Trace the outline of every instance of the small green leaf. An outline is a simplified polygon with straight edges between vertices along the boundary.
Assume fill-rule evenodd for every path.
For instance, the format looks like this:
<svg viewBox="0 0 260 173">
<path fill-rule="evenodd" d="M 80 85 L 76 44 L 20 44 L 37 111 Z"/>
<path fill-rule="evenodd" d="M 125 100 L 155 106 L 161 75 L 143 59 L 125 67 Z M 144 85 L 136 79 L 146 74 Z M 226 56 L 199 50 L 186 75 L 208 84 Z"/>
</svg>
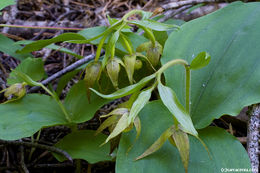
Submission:
<svg viewBox="0 0 260 173">
<path fill-rule="evenodd" d="M 65 33 L 51 39 L 44 40 L 40 40 L 27 45 L 22 49 L 16 52 L 19 53 L 27 53 L 39 50 L 53 43 L 66 41 L 71 40 L 85 40 L 85 36 L 84 38 L 82 35 L 75 33 Z"/>
<path fill-rule="evenodd" d="M 23 48 L 19 45 L 16 45 L 14 44 L 15 42 L 7 37 L 1 34 L 0 35 L 0 52 L 2 52 L 11 56 L 19 60 L 23 60 L 29 57 L 34 57 L 31 54 L 27 53 L 19 54 L 15 52 L 18 50 Z M 0 2 L 4 2 L 6 0 L 2 1 L 4 0 L 0 1 Z"/>
<path fill-rule="evenodd" d="M 51 45 L 46 46 L 46 48 L 62 52 L 73 56 L 79 59 L 84 58 L 80 55 L 79 55 L 72 51 L 66 48 L 59 46 L 58 46 L 54 44 L 49 44 Z M 16 44 L 23 45 L 27 45 L 32 43 L 36 41 L 27 40 L 23 40 L 21 41 L 15 42 L 15 46 Z"/>
<path fill-rule="evenodd" d="M 161 148 L 166 141 L 174 132 L 173 127 L 168 128 L 164 133 L 163 131 L 163 133 L 148 149 L 141 155 L 136 158 L 135 160 L 138 160 L 143 158 L 155 152 Z"/>
<path fill-rule="evenodd" d="M 188 173 L 189 156 L 190 151 L 189 153 L 190 148 L 188 135 L 184 132 L 181 131 L 181 130 L 177 130 L 172 134 L 171 138 L 173 138 L 177 148 L 179 151 L 181 158 L 182 161 L 185 169 L 185 172 Z"/>
<path fill-rule="evenodd" d="M 92 164 L 103 161 L 109 161 L 112 159 L 109 155 L 109 145 L 106 145 L 102 147 L 98 146 L 105 140 L 106 136 L 107 135 L 101 134 L 98 136 L 94 136 L 95 131 L 89 130 L 81 130 L 69 134 L 62 139 L 56 144 L 55 143 L 55 147 L 59 148 L 65 151 L 74 159 L 83 159 Z M 65 160 L 64 156 L 59 155 L 55 153 L 51 153 L 61 162 Z"/>
<path fill-rule="evenodd" d="M 202 68 L 208 65 L 210 61 L 210 55 L 206 52 L 202 52 L 198 54 L 192 61 L 190 65 L 190 69 L 193 70 L 201 69 Z"/>
<path fill-rule="evenodd" d="M 44 68 L 44 64 L 41 58 L 27 58 L 18 65 L 15 69 L 16 72 L 19 71 L 29 76 L 32 80 L 36 81 L 40 80 L 44 77 L 45 73 Z M 10 85 L 17 83 L 21 83 L 24 81 L 21 77 L 17 76 L 15 72 L 13 70 L 10 74 L 8 80 L 7 78 L 7 83 Z"/>
<path fill-rule="evenodd" d="M 128 118 L 128 113 L 126 113 L 122 115 L 117 124 L 111 133 L 108 137 L 105 142 L 106 143 L 111 139 L 117 136 L 121 133 L 129 126 L 127 122 Z"/>
<path fill-rule="evenodd" d="M 128 86 L 124 88 L 118 90 L 111 94 L 105 95 L 100 93 L 92 88 L 89 89 L 91 90 L 95 93 L 101 97 L 105 98 L 106 99 L 115 99 L 123 97 L 131 94 L 135 92 L 136 91 L 140 90 L 142 88 L 150 81 L 154 78 L 155 78 L 155 74 L 153 74 L 151 75 L 146 77 L 141 80 L 137 83 L 133 85 Z"/>
<path fill-rule="evenodd" d="M 105 129 L 117 123 L 121 116 L 121 115 L 116 114 L 114 115 L 113 115 L 105 120 L 99 127 L 96 131 L 95 135 L 99 134 L 100 133 Z"/>
<path fill-rule="evenodd" d="M 90 40 L 88 39 L 92 39 L 98 36 L 100 36 L 100 37 L 96 39 L 89 42 L 89 43 L 97 45 L 100 41 L 101 37 L 101 33 L 102 34 L 106 31 L 108 27 L 104 26 L 99 26 L 95 27 L 87 28 L 83 30 L 78 32 L 78 34 L 79 34 L 85 37 L 85 39 Z M 76 39 L 74 43 L 78 42 L 77 41 Z M 85 40 L 80 40 L 83 41 L 87 41 Z"/>
<path fill-rule="evenodd" d="M 23 97 L 24 95 L 25 97 L 26 91 L 25 84 L 23 83 L 17 83 L 12 85 L 6 89 L 5 90 L 4 96 L 8 99 L 10 97 L 15 96 L 16 98 L 10 100 L 16 100 L 17 100 Z M 9 100 L 8 100 L 9 103 L 11 101 Z M 0 93 L 2 92 L 1 90 Z"/>
<path fill-rule="evenodd" d="M 147 28 L 149 28 L 153 30 L 160 31 L 165 31 L 172 30 L 174 28 L 179 28 L 179 26 L 171 24 L 167 24 L 158 22 L 153 20 L 147 19 L 143 20 L 139 20 L 129 21 L 130 24 L 133 24 Z"/>
<path fill-rule="evenodd" d="M 138 97 L 133 104 L 130 110 L 129 116 L 128 119 L 128 124 L 133 123 L 135 119 L 138 114 L 147 103 L 148 103 L 151 96 L 152 90 L 155 88 L 152 88 L 154 87 L 150 88 L 146 90 L 141 92 Z"/>
<path fill-rule="evenodd" d="M 158 89 L 161 99 L 162 100 L 164 104 L 177 120 L 181 125 L 183 128 L 183 129 L 185 132 L 195 136 L 198 136 L 198 134 L 192 122 L 191 118 L 179 101 L 174 91 L 170 88 L 165 86 L 160 83 L 158 85 Z"/>
<path fill-rule="evenodd" d="M 100 116 L 100 118 L 104 118 L 112 115 L 122 115 L 130 111 L 126 108 L 118 108 L 116 109 L 115 109 L 108 114 Z"/>
</svg>

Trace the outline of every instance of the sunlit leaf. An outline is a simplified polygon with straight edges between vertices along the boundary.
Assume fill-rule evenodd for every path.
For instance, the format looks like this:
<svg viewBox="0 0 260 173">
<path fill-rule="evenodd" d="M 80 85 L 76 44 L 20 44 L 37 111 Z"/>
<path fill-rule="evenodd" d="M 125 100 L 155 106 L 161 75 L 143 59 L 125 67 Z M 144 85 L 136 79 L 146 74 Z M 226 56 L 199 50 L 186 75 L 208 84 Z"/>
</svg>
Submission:
<svg viewBox="0 0 260 173">
<path fill-rule="evenodd" d="M 173 128 L 171 127 L 167 129 L 153 144 L 141 155 L 136 158 L 136 160 L 142 159 L 143 158 L 155 152 L 160 149 L 167 140 L 174 132 Z"/>
<path fill-rule="evenodd" d="M 128 124 L 129 124 L 134 121 L 136 117 L 143 107 L 149 102 L 151 96 L 152 90 L 155 88 L 152 88 L 154 87 L 150 88 L 141 92 L 133 104 L 130 110 L 130 111 L 128 119 Z"/>
<path fill-rule="evenodd" d="M 122 115 L 116 114 L 114 115 L 113 115 L 107 118 L 99 127 L 96 131 L 95 135 L 99 134 L 100 133 L 105 129 L 114 124 L 116 124 Z"/>
<path fill-rule="evenodd" d="M 160 83 L 158 85 L 158 89 L 161 99 L 162 100 L 164 104 L 177 120 L 181 125 L 183 128 L 183 129 L 185 132 L 195 136 L 198 136 L 198 134 L 192 122 L 191 118 L 179 101 L 174 91 L 170 88 L 165 86 Z"/>
<path fill-rule="evenodd" d="M 108 137 L 105 142 L 106 143 L 111 139 L 117 136 L 125 130 L 128 126 L 127 119 L 128 121 L 128 113 L 126 113 L 122 115 L 117 124 L 111 133 Z"/>
<path fill-rule="evenodd" d="M 139 91 L 142 88 L 150 81 L 155 77 L 154 73 L 153 75 L 148 76 L 144 78 L 137 83 L 126 87 L 118 90 L 111 94 L 106 95 L 102 94 L 95 90 L 91 88 L 89 89 L 91 90 L 101 97 L 103 98 L 110 99 L 115 99 L 123 97 L 131 94 L 135 92 L 135 91 Z"/>
<path fill-rule="evenodd" d="M 161 31 L 165 31 L 170 30 L 174 28 L 179 28 L 179 26 L 171 24 L 167 24 L 158 22 L 150 19 L 146 19 L 144 20 L 139 20 L 129 21 L 129 23 L 138 25 L 139 26 L 140 26 L 152 29 L 152 30 Z"/>
</svg>

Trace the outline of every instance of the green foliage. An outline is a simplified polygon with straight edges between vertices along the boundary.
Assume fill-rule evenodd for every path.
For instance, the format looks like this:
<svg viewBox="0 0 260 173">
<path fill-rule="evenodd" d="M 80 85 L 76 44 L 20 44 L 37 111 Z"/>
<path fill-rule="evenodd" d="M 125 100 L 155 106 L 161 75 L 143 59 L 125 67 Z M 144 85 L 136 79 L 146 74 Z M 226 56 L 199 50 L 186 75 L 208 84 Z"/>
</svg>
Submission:
<svg viewBox="0 0 260 173">
<path fill-rule="evenodd" d="M 3 0 L 5 1 L 0 1 L 0 10 L 1 10 L 6 7 L 10 5 L 14 5 L 15 3 L 15 1 L 13 0 Z M 1 16 L 1 12 L 0 14 Z"/>
<path fill-rule="evenodd" d="M 116 148 L 116 141 L 120 139 L 119 148 L 117 152 L 116 171 L 120 173 L 131 172 L 166 172 L 218 172 L 223 168 L 250 167 L 248 156 L 240 143 L 231 135 L 218 127 L 207 127 L 213 120 L 224 114 L 236 115 L 243 107 L 260 101 L 259 89 L 260 67 L 259 63 L 260 37 L 260 24 L 258 19 L 260 16 L 259 3 L 246 3 L 236 2 L 214 13 L 186 23 L 173 21 L 162 23 L 149 19 L 151 13 L 138 10 L 134 10 L 128 13 L 120 20 L 108 18 L 110 23 L 109 27 L 100 26 L 86 29 L 77 33 L 65 33 L 51 39 L 32 42 L 25 41 L 16 43 L 0 34 L 0 42 L 6 42 L 16 48 L 12 50 L 4 45 L 0 46 L 0 50 L 23 61 L 18 67 L 11 72 L 8 82 L 11 86 L 2 91 L 8 100 L 11 95 L 15 97 L 0 105 L 0 139 L 13 140 L 31 136 L 42 128 L 58 125 L 64 125 L 70 127 L 72 132 L 59 141 L 55 146 L 68 152 L 73 159 L 83 159 L 91 163 L 113 159 L 107 154 Z M 87 43 L 97 45 L 96 58 L 87 65 L 62 76 L 55 93 L 37 81 L 42 79 L 44 74 L 43 63 L 41 59 L 29 58 L 25 59 L 30 52 L 38 50 L 44 47 L 62 51 L 78 58 L 83 58 L 70 50 L 59 47 L 53 43 L 64 42 L 83 44 Z M 106 115 L 100 116 L 107 119 L 101 124 L 96 132 L 88 130 L 77 131 L 77 124 L 90 120 L 101 107 L 109 101 L 131 95 L 130 99 L 122 104 Z M 72 87 L 63 102 L 58 97 L 69 80 L 82 69 L 84 69 L 84 80 L 81 80 Z M 31 94 L 25 95 L 25 85 L 42 87 L 49 95 Z M 132 25 L 135 25 L 145 32 L 145 37 L 131 31 Z M 127 20 L 133 14 L 141 15 L 141 20 Z M 20 48 L 19 44 L 26 44 L 19 52 L 24 54 L 17 54 L 16 50 Z M 53 154 L 60 161 L 66 160 L 61 155 Z M 106 129 L 110 131 L 109 135 L 99 134 Z M 108 144 L 100 148 L 98 146 L 111 141 L 111 149 Z M 101 49 L 105 49 L 105 55 L 101 56 Z"/>
<path fill-rule="evenodd" d="M 104 135 L 94 136 L 95 131 L 87 130 L 82 130 L 74 132 L 66 136 L 56 144 L 54 145 L 57 147 L 68 152 L 70 156 L 74 159 L 83 159 L 87 161 L 91 164 L 92 164 L 103 161 L 108 161 L 112 159 L 112 158 L 109 154 L 109 145 L 104 145 L 103 147 L 99 147 L 98 143 L 99 144 L 100 144 L 105 140 L 106 136 L 107 135 Z M 54 156 L 61 162 L 65 160 L 66 160 L 63 156 L 53 153 Z"/>
<path fill-rule="evenodd" d="M 41 80 L 44 77 L 45 73 L 44 68 L 44 64 L 41 58 L 27 58 L 18 65 L 15 70 L 16 72 L 18 71 L 23 73 L 29 76 L 35 81 Z M 8 79 L 7 78 L 7 83 L 10 85 L 17 83 L 22 83 L 24 80 L 15 74 L 14 70 L 13 72 L 11 72 Z"/>
<path fill-rule="evenodd" d="M 140 136 L 128 154 L 126 154 L 128 149 L 135 140 L 135 132 L 131 131 L 128 133 L 124 133 L 121 138 L 116 163 L 116 172 L 121 173 L 138 173 L 142 172 L 156 173 L 160 172 L 167 173 L 184 173 L 185 171 L 177 148 L 172 146 L 170 142 L 166 141 L 160 149 L 152 154 L 138 161 L 134 161 L 136 157 L 137 157 L 141 154 L 158 139 L 163 132 L 173 124 L 173 120 L 169 111 L 165 107 L 161 101 L 153 101 L 145 106 L 145 108 L 140 112 L 139 116 L 142 123 L 142 130 Z M 210 157 L 199 140 L 192 136 L 189 136 L 190 148 L 190 154 L 188 172 L 191 173 L 219 173 L 222 168 L 239 168 L 241 167 L 250 169 L 250 162 L 247 154 L 243 146 L 231 135 L 224 130 L 216 127 L 208 127 L 198 131 L 201 138 L 206 144 L 208 147 L 212 157 Z"/>
<path fill-rule="evenodd" d="M 15 52 L 23 47 L 14 44 L 15 42 L 7 37 L 1 34 L 0 35 L 0 51 L 9 55 L 19 60 L 23 60 L 27 58 L 27 57 L 31 57 L 33 56 L 29 53 L 27 53 L 19 54 Z"/>
<path fill-rule="evenodd" d="M 210 15 L 205 16 L 193 21 L 184 24 L 179 31 L 171 34 L 165 45 L 162 60 L 163 64 L 173 59 L 183 58 L 190 63 L 198 52 L 207 51 L 211 57 L 211 61 L 208 66 L 200 70 L 192 72 L 191 79 L 191 116 L 196 128 L 203 128 L 209 125 L 213 119 L 218 118 L 224 114 L 233 115 L 238 115 L 242 108 L 251 104 L 258 103 L 260 99 L 259 87 L 260 69 L 259 57 L 260 51 L 260 33 L 256 31 L 260 30 L 260 23 L 259 21 L 260 13 L 259 9 L 260 3 L 246 3 L 236 2 Z M 180 81 L 185 81 L 185 75 L 181 67 L 172 68 L 165 72 L 166 84 L 171 87 L 176 93 L 181 102 L 184 103 L 185 83 Z"/>
</svg>

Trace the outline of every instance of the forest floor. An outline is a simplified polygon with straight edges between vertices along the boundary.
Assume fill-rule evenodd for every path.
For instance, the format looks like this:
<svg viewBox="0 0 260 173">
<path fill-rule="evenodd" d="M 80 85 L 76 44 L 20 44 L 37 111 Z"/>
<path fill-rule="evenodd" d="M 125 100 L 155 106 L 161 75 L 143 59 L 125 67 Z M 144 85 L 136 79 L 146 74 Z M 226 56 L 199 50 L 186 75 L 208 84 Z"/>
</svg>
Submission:
<svg viewBox="0 0 260 173">
<path fill-rule="evenodd" d="M 141 9 L 153 12 L 156 12 L 161 6 L 166 5 L 170 1 L 156 0 L 143 0 L 139 1 L 135 0 L 33 0 L 18 0 L 16 5 L 4 9 L 0 18 L 0 23 L 16 25 L 47 27 L 61 27 L 82 29 L 102 25 L 108 25 L 107 15 L 113 18 L 121 18 L 127 12 L 134 9 Z M 25 161 L 28 168 L 32 173 L 55 172 L 73 172 L 75 169 L 75 165 L 69 162 L 64 162 L 60 163 L 54 158 L 50 152 L 37 148 L 29 161 L 30 148 L 26 148 L 24 152 Z M 16 41 L 25 40 L 38 40 L 51 38 L 65 32 L 72 32 L 74 31 L 60 30 L 21 28 L 10 28 L 6 27 L 0 29 L 1 33 Z M 45 70 L 48 76 L 50 76 L 71 64 L 77 60 L 73 56 L 44 48 L 43 50 L 32 52 L 37 57 L 42 57 L 45 64 Z M 246 107 L 238 117 L 224 116 L 218 120 L 216 120 L 211 124 L 224 128 L 239 139 L 242 144 L 246 147 L 247 120 Z M 21 154 L 18 146 L 0 145 L 0 173 L 21 172 L 19 168 Z M 174 10 L 175 14 L 172 18 L 188 21 L 207 14 L 225 6 L 228 3 L 212 3 L 194 10 L 190 12 L 189 9 L 193 6 L 184 6 Z M 19 61 L 5 54 L 0 53 L 0 90 L 7 87 L 6 80 L 10 71 L 18 65 Z M 61 138 L 69 133 L 69 129 L 65 127 L 55 127 L 42 130 L 39 142 L 50 145 L 55 144 Z M 111 173 L 115 171 L 115 166 L 114 162 L 104 162 L 91 165 L 84 161 L 81 161 L 82 165 L 82 172 L 103 173 Z M 66 48 L 70 49 L 79 54 L 85 56 L 95 52 L 96 47 L 91 45 L 78 45 L 67 43 L 62 45 Z M 88 129 L 96 129 L 100 123 L 95 116 L 93 119 L 81 125 L 81 128 Z M 108 113 L 114 106 L 110 104 L 100 110 L 98 114 Z M 63 98 L 69 89 L 77 80 L 77 77 L 70 82 L 63 91 Z M 52 82 L 54 88 L 57 83 L 58 79 Z M 24 141 L 30 141 L 30 138 L 25 138 Z M 4 99 L 0 94 L 0 102 Z"/>
</svg>

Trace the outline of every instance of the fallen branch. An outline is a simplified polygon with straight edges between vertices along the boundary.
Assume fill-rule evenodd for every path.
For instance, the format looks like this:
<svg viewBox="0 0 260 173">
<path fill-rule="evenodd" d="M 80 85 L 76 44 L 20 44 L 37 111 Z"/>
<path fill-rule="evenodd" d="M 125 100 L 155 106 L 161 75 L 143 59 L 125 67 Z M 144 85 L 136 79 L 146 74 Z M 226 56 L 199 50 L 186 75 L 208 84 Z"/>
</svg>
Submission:
<svg viewBox="0 0 260 173">
<path fill-rule="evenodd" d="M 259 167 L 259 137 L 260 119 L 260 104 L 256 104 L 249 107 L 249 112 L 250 119 L 248 123 L 247 142 L 247 149 L 249 157 L 251 162 L 252 170 L 253 173 L 258 173 Z"/>
<path fill-rule="evenodd" d="M 41 82 L 44 86 L 45 85 L 65 74 L 71 71 L 72 71 L 77 68 L 93 59 L 95 55 L 94 54 L 90 54 L 92 55 L 89 55 L 81 59 L 70 65 L 58 72 L 49 77 Z M 27 92 L 34 92 L 41 88 L 39 87 L 33 87 Z"/>
<path fill-rule="evenodd" d="M 0 140 L 0 144 L 9 145 L 19 146 L 23 145 L 22 146 L 38 148 L 45 150 L 46 150 L 60 154 L 67 158 L 70 162 L 73 162 L 73 160 L 69 154 L 67 152 L 53 146 L 49 146 L 41 144 L 27 142 L 21 141 L 12 141 Z"/>
<path fill-rule="evenodd" d="M 202 3 L 209 3 L 220 2 L 224 2 L 221 0 L 188 0 L 184 1 L 181 1 L 173 2 L 162 5 L 162 8 L 165 10 L 173 9 L 177 9 L 184 6 L 189 5 L 194 5 Z"/>
</svg>

